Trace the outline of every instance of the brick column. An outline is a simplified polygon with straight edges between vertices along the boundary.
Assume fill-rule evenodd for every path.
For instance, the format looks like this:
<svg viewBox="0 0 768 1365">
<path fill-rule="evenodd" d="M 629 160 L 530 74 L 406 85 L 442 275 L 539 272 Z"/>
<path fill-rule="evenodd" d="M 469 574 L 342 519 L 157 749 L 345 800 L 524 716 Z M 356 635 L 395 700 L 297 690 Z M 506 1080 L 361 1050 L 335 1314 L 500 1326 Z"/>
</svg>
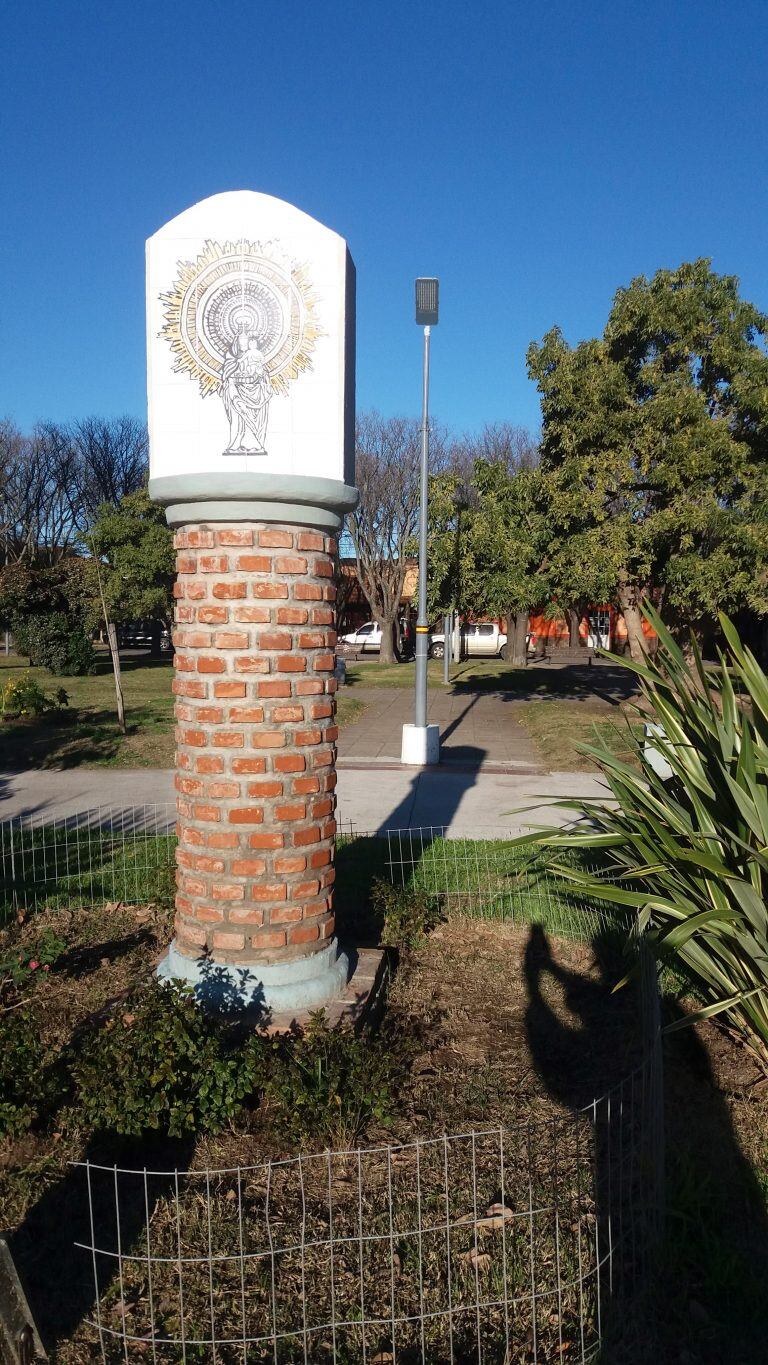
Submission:
<svg viewBox="0 0 768 1365">
<path fill-rule="evenodd" d="M 276 1007 L 294 999 L 293 981 L 323 978 L 298 993 L 297 1004 L 313 1005 L 343 986 L 345 964 L 337 962 L 332 908 L 335 840 L 335 654 L 333 556 L 336 546 L 329 535 L 295 526 L 253 521 L 247 524 L 211 523 L 188 524 L 176 532 L 177 561 L 175 655 L 178 838 L 175 937 L 163 974 L 198 979 L 201 958 L 232 970 L 232 979 L 277 983 Z M 268 984 L 261 996 L 270 1004 Z"/>
</svg>

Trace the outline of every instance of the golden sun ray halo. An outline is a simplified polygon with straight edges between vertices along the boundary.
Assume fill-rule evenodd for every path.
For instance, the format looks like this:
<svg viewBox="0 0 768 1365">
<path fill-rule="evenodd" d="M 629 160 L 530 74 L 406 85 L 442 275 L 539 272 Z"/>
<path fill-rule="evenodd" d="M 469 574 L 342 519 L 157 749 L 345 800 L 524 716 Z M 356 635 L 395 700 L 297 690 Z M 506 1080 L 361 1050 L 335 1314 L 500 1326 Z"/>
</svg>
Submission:
<svg viewBox="0 0 768 1365">
<path fill-rule="evenodd" d="M 209 239 L 195 260 L 178 263 L 173 288 L 160 295 L 164 311 L 164 324 L 159 334 L 168 341 L 174 358 L 172 368 L 198 382 L 203 397 L 220 390 L 222 363 L 239 326 L 252 331 L 264 351 L 266 367 L 274 393 L 287 394 L 290 382 L 312 367 L 312 355 L 317 339 L 325 334 L 317 317 L 318 299 L 312 287 L 307 266 L 290 259 L 276 241 L 260 243 L 242 239 L 220 243 Z"/>
</svg>

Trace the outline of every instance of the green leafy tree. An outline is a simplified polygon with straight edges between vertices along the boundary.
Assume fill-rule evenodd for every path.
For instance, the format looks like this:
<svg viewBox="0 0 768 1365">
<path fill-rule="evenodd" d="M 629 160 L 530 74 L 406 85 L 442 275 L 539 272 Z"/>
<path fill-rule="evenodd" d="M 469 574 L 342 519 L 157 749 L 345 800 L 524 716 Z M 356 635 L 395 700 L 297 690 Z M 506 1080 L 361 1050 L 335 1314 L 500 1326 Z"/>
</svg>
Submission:
<svg viewBox="0 0 768 1365">
<path fill-rule="evenodd" d="M 146 618 L 154 623 L 153 652 L 160 653 L 160 638 L 163 627 L 170 627 L 173 613 L 173 585 L 175 573 L 175 559 L 172 533 L 168 527 L 163 509 L 151 501 L 145 489 L 124 496 L 116 507 L 106 503 L 101 509 L 86 543 L 100 562 L 105 603 L 110 619 L 117 622 Z"/>
<path fill-rule="evenodd" d="M 542 466 L 548 478 L 551 528 L 550 573 L 555 592 L 570 603 L 611 598 L 624 613 L 632 658 L 644 656 L 641 603 L 654 596 L 673 628 L 690 627 L 699 636 L 720 610 L 768 609 L 766 458 L 768 454 L 768 318 L 740 297 L 736 278 L 716 274 L 706 259 L 659 272 L 650 281 L 641 275 L 616 294 L 603 337 L 570 347 L 556 327 L 528 351 L 529 372 L 539 386 L 543 407 Z"/>
<path fill-rule="evenodd" d="M 542 475 L 534 465 L 511 470 L 504 462 L 479 458 L 473 464 L 470 484 L 466 489 L 456 473 L 439 474 L 432 482 L 430 493 L 430 562 L 433 611 L 457 608 L 462 615 L 487 615 L 507 619 L 508 655 L 520 666 L 526 663 L 526 640 L 529 612 L 546 600 L 548 585 L 545 567 L 547 540 L 546 505 Z"/>
</svg>

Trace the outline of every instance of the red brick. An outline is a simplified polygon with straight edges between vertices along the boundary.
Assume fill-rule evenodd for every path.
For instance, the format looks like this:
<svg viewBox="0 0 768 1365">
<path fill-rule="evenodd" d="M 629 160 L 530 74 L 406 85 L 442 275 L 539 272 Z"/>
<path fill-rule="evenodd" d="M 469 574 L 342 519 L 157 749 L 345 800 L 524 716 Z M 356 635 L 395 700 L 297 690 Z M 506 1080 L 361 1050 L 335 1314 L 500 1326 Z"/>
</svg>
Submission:
<svg viewBox="0 0 768 1365">
<path fill-rule="evenodd" d="M 264 931 L 256 935 L 252 935 L 252 942 L 255 949 L 262 950 L 277 949 L 285 946 L 286 942 L 286 936 L 285 932 L 273 931 Z"/>
<path fill-rule="evenodd" d="M 221 554 L 216 555 L 201 555 L 199 558 L 199 567 L 201 572 L 206 573 L 226 573 L 229 568 L 229 560 L 227 555 Z"/>
<path fill-rule="evenodd" d="M 301 582 L 297 582 L 293 587 L 293 595 L 296 600 L 303 601 L 321 601 L 323 598 L 323 589 L 318 585 Z"/>
<path fill-rule="evenodd" d="M 330 560 L 317 558 L 314 564 L 314 572 L 317 577 L 333 577 L 333 566 Z"/>
<path fill-rule="evenodd" d="M 274 869 L 276 873 L 291 874 L 301 872 L 305 870 L 307 861 L 305 857 L 300 855 L 293 855 L 275 858 L 274 862 Z"/>
<path fill-rule="evenodd" d="M 229 911 L 228 916 L 230 923 L 259 926 L 263 925 L 264 921 L 264 910 L 256 908 L 249 904 L 243 906 L 237 905 L 233 905 Z"/>
<path fill-rule="evenodd" d="M 227 818 L 230 823 L 243 824 L 259 824 L 263 823 L 263 809 L 259 807 L 243 807 L 230 810 Z"/>
<path fill-rule="evenodd" d="M 312 756 L 312 763 L 314 768 L 329 766 L 333 763 L 333 752 L 331 749 L 315 750 Z"/>
<path fill-rule="evenodd" d="M 213 656 L 200 656 L 197 661 L 197 671 L 201 673 L 221 673 L 225 671 L 226 667 L 224 659 Z"/>
<path fill-rule="evenodd" d="M 286 754 L 275 757 L 273 765 L 276 771 L 287 772 L 304 772 L 306 765 L 306 760 L 303 755 L 295 754 Z"/>
<path fill-rule="evenodd" d="M 314 869 L 318 869 L 327 866 L 331 861 L 331 850 L 327 848 L 318 850 L 310 855 L 310 866 Z"/>
<path fill-rule="evenodd" d="M 253 544 L 253 531 L 249 528 L 236 528 L 222 528 L 216 531 L 216 539 L 218 544 L 222 546 L 249 546 Z"/>
<path fill-rule="evenodd" d="M 203 707 L 193 708 L 195 717 L 199 723 L 212 724 L 214 725 L 222 723 L 224 719 L 224 712 L 221 707 L 205 706 Z"/>
<path fill-rule="evenodd" d="M 309 613 L 307 609 L 292 607 L 277 608 L 276 617 L 277 625 L 302 625 L 307 623 Z"/>
<path fill-rule="evenodd" d="M 289 822 L 306 818 L 306 805 L 300 802 L 283 804 L 275 806 L 275 815 L 278 820 Z"/>
<path fill-rule="evenodd" d="M 325 549 L 327 554 L 332 558 L 338 553 L 338 544 L 336 539 L 332 536 L 326 537 Z"/>
<path fill-rule="evenodd" d="M 336 835 L 337 825 L 335 819 L 330 819 L 323 824 L 321 828 L 321 835 L 323 839 L 329 839 Z"/>
<path fill-rule="evenodd" d="M 251 889 L 251 896 L 254 901 L 259 902 L 284 901 L 286 899 L 287 891 L 285 883 L 266 883 L 262 882 L 253 885 Z"/>
<path fill-rule="evenodd" d="M 218 806 L 202 803 L 195 803 L 194 808 L 194 818 L 202 821 L 219 822 L 221 818 L 221 811 Z"/>
<path fill-rule="evenodd" d="M 208 884 L 205 880 L 193 877 L 179 871 L 176 874 L 177 885 L 190 896 L 205 896 L 208 892 Z"/>
<path fill-rule="evenodd" d="M 179 742 L 186 745 L 194 747 L 205 747 L 208 742 L 208 737 L 205 731 L 194 729 L 180 731 L 178 735 Z"/>
<path fill-rule="evenodd" d="M 176 562 L 176 571 L 180 574 L 195 574 L 197 567 L 197 563 L 195 555 L 188 555 L 178 554 Z"/>
<path fill-rule="evenodd" d="M 174 667 L 177 672 L 186 672 L 195 670 L 195 660 L 189 656 L 185 656 L 182 652 L 176 652 L 174 659 Z"/>
<path fill-rule="evenodd" d="M 314 671 L 330 671 L 334 669 L 335 665 L 335 657 L 333 653 L 320 654 L 315 656 L 313 662 L 313 667 Z"/>
<path fill-rule="evenodd" d="M 319 792 L 320 788 L 320 780 L 316 777 L 307 777 L 295 778 L 292 783 L 292 791 L 297 795 L 315 794 Z"/>
<path fill-rule="evenodd" d="M 304 710 L 303 706 L 295 705 L 284 705 L 280 706 L 273 706 L 271 712 L 271 720 L 274 722 L 295 722 L 304 720 Z"/>
<path fill-rule="evenodd" d="M 243 934 L 221 931 L 214 931 L 212 938 L 212 945 L 214 949 L 217 948 L 225 950 L 243 950 L 245 946 L 245 939 Z"/>
<path fill-rule="evenodd" d="M 295 685 L 295 691 L 297 696 L 308 695 L 319 695 L 323 693 L 323 684 L 321 680 L 315 679 L 299 679 Z"/>
<path fill-rule="evenodd" d="M 304 915 L 304 906 L 287 904 L 285 905 L 275 906 L 270 909 L 269 916 L 270 924 L 294 923 L 303 919 Z"/>
<path fill-rule="evenodd" d="M 252 583 L 252 594 L 255 598 L 264 600 L 273 599 L 284 599 L 288 597 L 288 588 L 286 584 L 272 581 L 257 581 Z"/>
<path fill-rule="evenodd" d="M 322 535 L 314 532 L 299 532 L 297 540 L 297 549 L 301 551 L 323 551 L 324 547 L 324 539 Z"/>
<path fill-rule="evenodd" d="M 285 744 L 286 737 L 284 731 L 267 731 L 254 733 L 251 740 L 252 747 L 256 749 L 269 748 L 269 749 L 282 748 Z"/>
<path fill-rule="evenodd" d="M 255 858 L 243 858 L 233 860 L 231 870 L 233 875 L 238 876 L 260 876 L 266 871 L 266 863 L 263 859 Z"/>
<path fill-rule="evenodd" d="M 311 826 L 306 829 L 294 832 L 292 838 L 293 846 L 300 847 L 319 842 L 321 835 L 321 831 L 319 826 Z"/>
<path fill-rule="evenodd" d="M 272 572 L 272 556 L 250 555 L 239 556 L 237 563 L 237 568 L 239 572 L 256 573 L 268 573 Z"/>
<path fill-rule="evenodd" d="M 275 561 L 275 570 L 277 573 L 293 575 L 296 574 L 306 574 L 308 566 L 306 558 L 299 556 L 278 556 Z"/>
<path fill-rule="evenodd" d="M 175 789 L 187 795 L 202 795 L 204 792 L 204 786 L 201 781 L 188 778 L 182 777 L 177 774 L 175 778 Z"/>
<path fill-rule="evenodd" d="M 227 799 L 238 798 L 240 795 L 240 784 L 233 782 L 214 782 L 209 784 L 207 794 L 210 798 L 217 799 Z M 325 814 L 330 812 L 314 812 L 320 814 Z"/>
<path fill-rule="evenodd" d="M 191 860 L 195 869 L 203 872 L 216 873 L 223 872 L 225 868 L 224 860 L 218 858 L 214 858 L 203 855 L 194 855 Z"/>
<path fill-rule="evenodd" d="M 212 591 L 214 597 L 221 600 L 239 600 L 244 599 L 247 595 L 247 586 L 246 582 L 226 581 L 214 583 Z"/>
<path fill-rule="evenodd" d="M 251 774 L 264 773 L 266 769 L 266 760 L 263 758 L 250 757 L 233 759 L 231 766 L 233 774 Z"/>
<path fill-rule="evenodd" d="M 205 598 L 207 594 L 207 588 L 206 584 L 196 579 L 194 579 L 186 584 L 186 590 L 185 595 L 190 600 L 201 600 Z"/>
<path fill-rule="evenodd" d="M 175 549 L 182 549 L 187 547 L 188 543 L 186 528 L 180 528 L 175 531 L 173 535 L 173 545 Z"/>
<path fill-rule="evenodd" d="M 311 730 L 295 731 L 295 742 L 297 746 L 311 746 L 319 744 L 322 740 L 323 736 L 322 731 L 318 729 L 309 729 Z"/>
<path fill-rule="evenodd" d="M 323 588 L 323 599 L 328 602 L 335 602 L 337 597 L 337 589 L 335 585 L 331 584 Z"/>
<path fill-rule="evenodd" d="M 211 890 L 212 898 L 217 900 L 238 901 L 245 899 L 245 886 L 234 883 L 218 882 L 213 882 Z"/>
<path fill-rule="evenodd" d="M 260 649 L 269 650 L 291 650 L 293 642 L 290 634 L 285 632 L 260 632 L 258 638 L 258 645 Z"/>
<path fill-rule="evenodd" d="M 240 623 L 257 623 L 262 624 L 269 623 L 271 616 L 271 610 L 267 607 L 248 606 L 244 607 L 239 607 L 234 610 L 234 616 L 236 621 Z"/>
<path fill-rule="evenodd" d="M 179 829 L 178 836 L 180 840 L 189 845 L 198 846 L 204 844 L 204 836 L 202 832 L 191 827 L 181 826 Z"/>
<path fill-rule="evenodd" d="M 280 833 L 276 831 L 269 831 L 256 834 L 251 834 L 248 841 L 251 848 L 264 849 L 275 849 L 284 847 L 284 836 Z"/>
<path fill-rule="evenodd" d="M 207 687 L 205 681 L 194 679 L 178 678 L 174 678 L 172 684 L 172 692 L 177 695 L 202 699 L 206 697 L 207 693 Z"/>
<path fill-rule="evenodd" d="M 308 663 L 304 657 L 294 654 L 279 655 L 276 661 L 276 671 L 282 673 L 287 673 L 304 672 Z"/>
<path fill-rule="evenodd" d="M 292 548 L 293 542 L 293 537 L 291 533 L 283 530 L 271 528 L 259 531 L 258 536 L 258 542 L 260 546 L 271 548 Z"/>
<path fill-rule="evenodd" d="M 235 657 L 235 669 L 240 672 L 261 673 L 267 673 L 269 670 L 269 660 L 259 655 L 244 655 Z"/>
<path fill-rule="evenodd" d="M 319 937 L 319 926 L 316 924 L 299 924 L 288 931 L 288 938 L 291 945 L 300 945 L 316 941 Z M 216 934 L 214 934 L 214 941 L 216 938 Z"/>
<path fill-rule="evenodd" d="M 334 808 L 332 799 L 327 797 L 312 804 L 311 814 L 313 818 L 323 818 L 332 814 Z"/>
<path fill-rule="evenodd" d="M 298 647 L 301 649 L 309 649 L 322 648 L 326 646 L 326 637 L 324 632 L 304 632 L 299 634 L 298 641 Z"/>
<path fill-rule="evenodd" d="M 223 748 L 244 748 L 244 736 L 242 732 L 236 731 L 221 731 L 213 733 L 212 740 L 214 747 Z"/>
<path fill-rule="evenodd" d="M 229 616 L 229 609 L 225 607 L 215 606 L 203 606 L 198 609 L 198 622 L 214 625 L 226 624 Z"/>
<path fill-rule="evenodd" d="M 207 529 L 190 530 L 186 532 L 186 543 L 189 548 L 212 548 L 215 544 L 214 533 Z"/>
<path fill-rule="evenodd" d="M 271 680 L 258 683 L 257 690 L 259 697 L 290 697 L 291 693 L 291 685 L 289 681 L 277 680 Z"/>
<path fill-rule="evenodd" d="M 224 649 L 247 649 L 249 644 L 248 632 L 236 631 L 227 631 L 225 632 L 216 632 L 214 639 L 214 643 L 217 648 Z"/>
<path fill-rule="evenodd" d="M 243 698 L 246 694 L 246 683 L 238 680 L 216 682 L 213 689 L 215 698 Z"/>
<path fill-rule="evenodd" d="M 283 782 L 272 780 L 266 780 L 258 782 L 249 783 L 247 787 L 247 796 L 254 797 L 270 798 L 282 795 L 283 791 Z"/>
<path fill-rule="evenodd" d="M 205 774 L 217 774 L 224 771 L 224 760 L 217 756 L 203 756 L 195 759 L 195 768 L 197 772 Z"/>
<path fill-rule="evenodd" d="M 312 705 L 310 714 L 312 719 L 320 719 L 332 717 L 334 709 L 332 702 L 320 702 Z"/>
<path fill-rule="evenodd" d="M 334 614 L 331 608 L 325 607 L 312 608 L 311 616 L 313 625 L 321 626 L 324 625 L 329 626 L 333 624 Z"/>
<path fill-rule="evenodd" d="M 246 707 L 231 707 L 229 711 L 229 720 L 235 723 L 261 723 L 264 718 L 264 712 L 263 707 L 257 706 L 250 706 Z"/>
<path fill-rule="evenodd" d="M 175 622 L 178 624 L 185 624 L 194 622 L 197 618 L 196 608 L 182 603 L 175 604 Z"/>
<path fill-rule="evenodd" d="M 235 832 L 214 832 L 207 835 L 205 842 L 209 848 L 227 849 L 237 848 L 239 841 L 239 835 Z"/>
<path fill-rule="evenodd" d="M 337 725 L 330 725 L 325 728 L 324 735 L 325 742 L 334 742 L 337 740 L 339 731 Z"/>
<path fill-rule="evenodd" d="M 298 899 L 302 899 L 314 896 L 318 894 L 320 889 L 319 881 L 313 880 L 296 884 L 291 887 L 291 894 Z"/>
</svg>

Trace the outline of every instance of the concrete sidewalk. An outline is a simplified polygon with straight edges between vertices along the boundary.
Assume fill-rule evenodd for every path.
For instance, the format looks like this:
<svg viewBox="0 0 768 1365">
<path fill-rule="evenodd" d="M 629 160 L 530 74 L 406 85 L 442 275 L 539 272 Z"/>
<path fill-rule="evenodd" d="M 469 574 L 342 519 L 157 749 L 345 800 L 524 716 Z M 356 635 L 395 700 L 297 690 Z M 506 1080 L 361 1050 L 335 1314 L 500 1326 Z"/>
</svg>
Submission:
<svg viewBox="0 0 768 1365">
<path fill-rule="evenodd" d="M 445 767 L 413 771 L 391 762 L 356 760 L 354 768 L 340 765 L 338 773 L 339 824 L 363 832 L 445 826 L 451 836 L 498 837 L 521 833 L 533 825 L 564 823 L 570 816 L 548 805 L 548 800 L 600 795 L 606 791 L 598 774 L 502 772 L 481 768 Z M 19 773 L 0 773 L 0 820 L 22 816 L 44 821 L 67 818 L 95 807 L 115 810 L 174 801 L 173 770 L 79 768 L 62 771 L 32 770 Z"/>
<path fill-rule="evenodd" d="M 428 722 L 439 724 L 441 732 L 441 753 L 445 764 L 478 767 L 488 760 L 522 773 L 540 773 L 542 769 L 538 754 L 527 731 L 515 717 L 517 699 L 500 691 L 478 692 L 430 689 L 428 695 Z M 362 716 L 341 729 L 338 742 L 339 760 L 362 759 L 366 761 L 385 758 L 399 762 L 403 724 L 413 721 L 414 700 L 412 688 L 372 688 L 356 685 L 349 688 L 348 695 L 365 703 L 366 709 Z"/>
</svg>

